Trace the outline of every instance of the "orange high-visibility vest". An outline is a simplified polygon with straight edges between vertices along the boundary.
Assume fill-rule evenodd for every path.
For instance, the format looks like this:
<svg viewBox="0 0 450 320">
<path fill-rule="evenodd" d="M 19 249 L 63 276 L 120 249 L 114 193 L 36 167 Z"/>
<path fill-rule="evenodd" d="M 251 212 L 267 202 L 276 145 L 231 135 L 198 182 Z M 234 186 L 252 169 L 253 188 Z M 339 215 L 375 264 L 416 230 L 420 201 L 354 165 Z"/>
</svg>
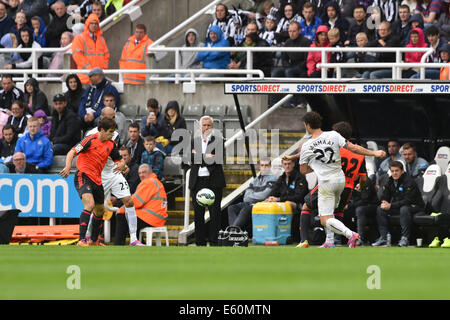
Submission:
<svg viewBox="0 0 450 320">
<path fill-rule="evenodd" d="M 132 196 L 133 201 L 136 211 L 137 216 L 142 220 L 152 226 L 157 227 L 161 227 L 165 225 L 168 216 L 167 211 L 167 196 L 163 185 L 157 178 L 156 174 L 151 173 L 151 175 L 140 183 L 137 188 L 135 193 Z M 120 214 L 126 213 L 123 205 L 118 212 Z"/>
<path fill-rule="evenodd" d="M 450 80 L 450 67 L 442 67 L 440 71 L 440 80 Z"/>
<path fill-rule="evenodd" d="M 108 69 L 109 58 L 110 56 L 106 42 L 99 27 L 99 29 L 95 35 L 96 39 L 95 43 L 89 32 L 89 25 L 92 20 L 96 20 L 99 22 L 98 18 L 96 14 L 90 14 L 85 23 L 84 32 L 75 37 L 72 43 L 72 56 L 76 64 L 78 69 L 89 70 L 98 67 L 104 69 Z M 78 74 L 80 81 L 84 84 L 90 83 L 89 78 L 87 74 Z"/>
<path fill-rule="evenodd" d="M 148 47 L 154 42 L 146 35 L 144 37 L 136 46 L 135 42 L 136 38 L 134 34 L 128 39 L 123 48 L 119 64 L 120 69 L 146 69 L 146 55 Z M 130 84 L 144 84 L 145 80 L 146 74 L 143 73 L 139 74 L 123 74 L 123 82 Z"/>
</svg>

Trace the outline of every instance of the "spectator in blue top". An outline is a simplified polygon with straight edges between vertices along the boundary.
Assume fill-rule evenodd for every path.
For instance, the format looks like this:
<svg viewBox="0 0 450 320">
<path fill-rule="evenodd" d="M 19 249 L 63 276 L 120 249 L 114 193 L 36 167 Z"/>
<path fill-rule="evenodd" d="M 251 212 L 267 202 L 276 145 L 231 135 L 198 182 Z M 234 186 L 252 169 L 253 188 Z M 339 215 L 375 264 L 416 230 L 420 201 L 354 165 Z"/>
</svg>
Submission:
<svg viewBox="0 0 450 320">
<path fill-rule="evenodd" d="M 117 90 L 110 81 L 105 78 L 102 68 L 94 68 L 88 74 L 91 84 L 85 91 L 81 98 L 78 111 L 78 115 L 83 124 L 83 129 L 93 128 L 97 123 L 102 110 L 104 107 L 104 95 L 109 92 L 113 94 L 115 98 L 116 105 L 119 105 L 120 96 Z"/>
<path fill-rule="evenodd" d="M 37 172 L 43 173 L 50 168 L 53 163 L 53 154 L 52 145 L 49 139 L 45 137 L 42 131 L 40 131 L 40 124 L 38 118 L 32 117 L 28 119 L 27 126 L 28 131 L 25 135 L 18 139 L 15 150 L 15 153 L 20 152 L 24 153 L 26 157 L 27 161 L 35 165 Z"/>
<path fill-rule="evenodd" d="M 227 69 L 228 65 L 230 62 L 230 52 L 199 52 L 197 56 L 197 60 L 203 62 L 203 67 L 206 69 Z M 208 36 L 206 40 L 205 47 L 230 47 L 228 40 L 225 39 L 221 30 L 219 26 L 215 25 L 210 28 L 208 32 Z"/>
<path fill-rule="evenodd" d="M 315 10 L 314 5 L 310 2 L 306 2 L 303 7 L 302 12 L 304 19 L 300 21 L 301 33 L 302 35 L 312 41 L 316 40 L 315 39 L 315 36 L 317 29 L 321 24 L 322 26 L 322 21 L 319 17 L 315 15 Z"/>
<path fill-rule="evenodd" d="M 156 146 L 156 142 L 154 136 L 148 136 L 144 138 L 144 145 L 145 151 L 143 151 L 141 158 L 141 164 L 147 163 L 151 167 L 153 172 L 157 175 L 158 179 L 161 181 L 163 177 L 164 163 L 165 153 Z"/>
<path fill-rule="evenodd" d="M 46 47 L 46 39 L 45 34 L 47 30 L 45 26 L 44 22 L 42 18 L 38 16 L 35 16 L 31 18 L 31 22 L 33 31 L 33 40 L 37 42 L 41 47 Z"/>
</svg>

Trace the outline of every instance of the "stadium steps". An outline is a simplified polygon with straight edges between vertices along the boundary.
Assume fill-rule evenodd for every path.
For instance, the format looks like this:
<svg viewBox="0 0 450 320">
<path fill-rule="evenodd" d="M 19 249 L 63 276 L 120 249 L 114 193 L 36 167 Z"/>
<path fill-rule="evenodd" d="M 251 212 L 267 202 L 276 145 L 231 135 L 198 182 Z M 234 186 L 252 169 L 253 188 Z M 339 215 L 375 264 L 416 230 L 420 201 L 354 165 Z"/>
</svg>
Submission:
<svg viewBox="0 0 450 320">
<path fill-rule="evenodd" d="M 227 183 L 222 196 L 225 197 L 235 190 L 252 176 L 252 172 L 248 163 L 248 157 L 226 157 L 226 164 L 224 164 L 224 171 Z M 183 229 L 184 221 L 184 207 L 185 203 L 184 190 L 179 190 L 176 195 L 170 195 L 168 200 L 169 204 L 168 216 L 168 220 L 166 224 L 169 234 L 170 245 L 178 245 L 178 234 Z M 279 137 L 276 146 L 279 147 L 280 154 L 289 148 L 292 144 L 296 142 L 304 136 L 304 133 L 284 131 L 278 133 Z M 194 220 L 194 215 L 192 203 L 192 199 L 191 197 L 190 206 L 189 222 L 192 223 Z M 264 134 L 268 137 L 268 143 L 263 145 L 270 151 L 271 146 L 270 142 L 270 138 L 274 133 L 269 132 Z M 260 144 L 250 144 L 250 147 L 255 148 L 259 148 Z M 237 160 L 241 161 L 245 161 L 245 163 L 237 163 Z M 254 164 L 257 171 L 258 169 L 258 164 Z M 230 164 L 232 159 L 234 163 Z"/>
</svg>

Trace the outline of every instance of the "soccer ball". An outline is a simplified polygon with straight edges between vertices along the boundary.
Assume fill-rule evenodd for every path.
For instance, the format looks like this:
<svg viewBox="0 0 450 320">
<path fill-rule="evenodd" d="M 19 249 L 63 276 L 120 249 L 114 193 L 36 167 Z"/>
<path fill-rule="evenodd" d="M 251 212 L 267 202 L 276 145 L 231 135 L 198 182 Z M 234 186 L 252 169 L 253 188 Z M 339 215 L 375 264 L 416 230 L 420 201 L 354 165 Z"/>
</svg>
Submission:
<svg viewBox="0 0 450 320">
<path fill-rule="evenodd" d="M 203 188 L 197 193 L 196 198 L 197 202 L 200 206 L 207 207 L 213 204 L 215 200 L 215 195 L 213 191 L 207 188 Z"/>
</svg>

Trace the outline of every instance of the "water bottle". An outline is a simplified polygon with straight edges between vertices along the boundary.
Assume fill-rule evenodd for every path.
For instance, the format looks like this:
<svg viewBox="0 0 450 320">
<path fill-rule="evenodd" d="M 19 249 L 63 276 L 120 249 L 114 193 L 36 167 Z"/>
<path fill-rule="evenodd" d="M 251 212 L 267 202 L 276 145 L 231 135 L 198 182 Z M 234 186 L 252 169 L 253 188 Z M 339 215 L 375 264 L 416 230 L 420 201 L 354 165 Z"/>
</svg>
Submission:
<svg viewBox="0 0 450 320">
<path fill-rule="evenodd" d="M 387 237 L 386 238 L 387 242 L 387 246 L 390 247 L 391 247 L 391 234 L 389 233 L 387 233 Z"/>
</svg>

